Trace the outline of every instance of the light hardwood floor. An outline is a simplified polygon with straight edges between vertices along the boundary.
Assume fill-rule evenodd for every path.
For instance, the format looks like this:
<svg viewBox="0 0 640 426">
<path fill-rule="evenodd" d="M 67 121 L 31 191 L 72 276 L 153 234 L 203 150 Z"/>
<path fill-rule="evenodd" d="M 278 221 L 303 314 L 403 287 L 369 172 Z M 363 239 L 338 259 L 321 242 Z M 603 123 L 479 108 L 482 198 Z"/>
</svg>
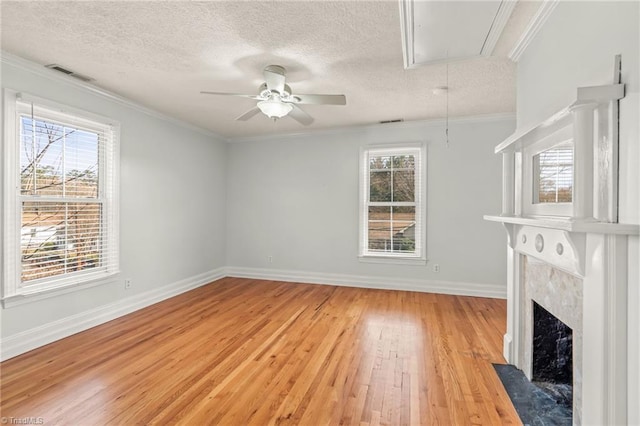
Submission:
<svg viewBox="0 0 640 426">
<path fill-rule="evenodd" d="M 504 300 L 227 278 L 1 363 L 1 415 L 7 417 L 42 417 L 47 424 L 89 425 L 172 424 L 199 425 L 293 424 L 418 425 L 521 424 L 491 364 L 504 362 L 501 353 L 506 313 Z"/>
</svg>

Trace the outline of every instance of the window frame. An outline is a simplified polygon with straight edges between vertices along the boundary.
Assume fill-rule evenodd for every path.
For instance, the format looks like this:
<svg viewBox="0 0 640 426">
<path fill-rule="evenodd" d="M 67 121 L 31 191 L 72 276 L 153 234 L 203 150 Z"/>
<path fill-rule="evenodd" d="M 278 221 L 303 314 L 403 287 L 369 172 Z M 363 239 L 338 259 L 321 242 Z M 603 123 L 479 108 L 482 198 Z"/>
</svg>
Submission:
<svg viewBox="0 0 640 426">
<path fill-rule="evenodd" d="M 410 142 L 404 143 L 362 146 L 360 150 L 359 178 L 359 237 L 358 258 L 360 262 L 379 263 L 408 264 L 426 264 L 427 259 L 426 255 L 427 193 L 427 154 L 426 144 L 422 142 Z M 370 190 L 369 184 L 370 176 L 370 157 L 383 155 L 388 156 L 408 154 L 415 154 L 415 185 L 414 189 L 415 197 L 416 237 L 416 250 L 414 254 L 402 253 L 371 252 L 368 248 L 368 214 Z"/>
<path fill-rule="evenodd" d="M 2 303 L 4 307 L 53 296 L 109 282 L 119 273 L 119 143 L 120 125 L 111 119 L 35 96 L 4 88 L 3 105 L 4 109 L 3 120 L 4 141 L 2 145 L 4 171 L 2 184 L 4 209 L 3 208 L 2 229 L 3 240 L 1 257 L 3 268 Z M 66 123 L 72 127 L 95 130 L 106 136 L 106 149 L 99 149 L 98 172 L 98 202 L 103 210 L 101 225 L 104 229 L 102 255 L 110 257 L 107 265 L 100 268 L 73 272 L 27 281 L 28 285 L 22 282 L 21 273 L 22 269 L 21 254 L 22 201 L 29 201 L 21 194 L 20 175 L 20 118 L 24 113 L 27 104 L 31 104 L 39 111 L 36 116 L 49 120 Z M 67 202 L 68 198 L 60 197 L 59 202 Z M 84 198 L 78 198 L 77 202 L 84 202 Z M 48 196 L 43 202 L 52 200 Z"/>
</svg>

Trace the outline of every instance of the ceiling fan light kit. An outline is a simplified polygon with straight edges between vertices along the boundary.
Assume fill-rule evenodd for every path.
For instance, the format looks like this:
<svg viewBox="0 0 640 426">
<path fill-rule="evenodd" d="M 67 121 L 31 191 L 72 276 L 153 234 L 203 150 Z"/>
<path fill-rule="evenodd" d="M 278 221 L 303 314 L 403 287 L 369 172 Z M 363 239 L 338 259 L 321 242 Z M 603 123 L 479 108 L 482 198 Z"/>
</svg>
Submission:
<svg viewBox="0 0 640 426">
<path fill-rule="evenodd" d="M 277 97 L 273 97 L 275 98 L 258 102 L 257 106 L 263 114 L 275 120 L 283 117 L 290 113 L 293 108 L 291 104 L 283 102 Z"/>
<path fill-rule="evenodd" d="M 246 121 L 260 112 L 274 120 L 288 116 L 304 125 L 310 125 L 314 119 L 297 105 L 300 104 L 335 105 L 346 105 L 346 97 L 342 95 L 293 95 L 290 87 L 285 82 L 286 69 L 278 65 L 270 65 L 264 68 L 263 74 L 265 81 L 258 89 L 258 95 L 202 91 L 201 94 L 224 95 L 248 98 L 259 101 L 255 107 L 235 119 L 241 121 Z"/>
</svg>

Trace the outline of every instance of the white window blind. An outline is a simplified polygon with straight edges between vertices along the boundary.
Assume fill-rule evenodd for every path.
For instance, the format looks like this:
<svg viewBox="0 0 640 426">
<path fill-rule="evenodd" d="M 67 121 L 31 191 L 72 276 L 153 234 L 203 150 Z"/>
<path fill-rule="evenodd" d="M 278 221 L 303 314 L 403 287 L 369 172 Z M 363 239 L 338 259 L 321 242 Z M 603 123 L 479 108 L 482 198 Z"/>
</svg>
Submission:
<svg viewBox="0 0 640 426">
<path fill-rule="evenodd" d="M 15 132 L 7 143 L 14 145 L 7 148 L 12 174 L 8 180 L 9 203 L 14 205 L 15 216 L 5 222 L 5 234 L 10 237 L 5 252 L 10 254 L 4 259 L 10 270 L 3 297 L 37 292 L 101 279 L 118 272 L 117 163 L 119 126 L 87 113 L 76 111 L 47 102 L 16 95 L 15 104 Z"/>
<path fill-rule="evenodd" d="M 540 153 L 534 157 L 537 185 L 537 195 L 534 202 L 541 203 L 568 203 L 572 202 L 573 177 L 573 149 L 570 145 L 566 147 L 558 147 L 547 150 Z"/>
<path fill-rule="evenodd" d="M 424 258 L 424 230 L 423 157 L 422 149 L 418 147 L 396 147 L 394 148 L 372 149 L 363 151 L 361 189 L 361 231 L 360 256 L 418 259 Z"/>
</svg>

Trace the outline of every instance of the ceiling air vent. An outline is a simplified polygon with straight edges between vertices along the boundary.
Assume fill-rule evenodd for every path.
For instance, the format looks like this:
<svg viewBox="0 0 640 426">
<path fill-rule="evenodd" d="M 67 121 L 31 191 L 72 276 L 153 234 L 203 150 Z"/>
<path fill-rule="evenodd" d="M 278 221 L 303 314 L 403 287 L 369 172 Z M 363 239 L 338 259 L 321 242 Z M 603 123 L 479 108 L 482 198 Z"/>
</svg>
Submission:
<svg viewBox="0 0 640 426">
<path fill-rule="evenodd" d="M 76 73 L 61 66 L 57 64 L 47 64 L 49 65 L 45 65 L 45 67 L 65 74 L 85 82 L 90 82 L 96 80 L 92 78 L 81 74 Z"/>
<path fill-rule="evenodd" d="M 397 123 L 402 122 L 405 120 L 403 119 L 394 119 L 390 120 L 387 120 L 379 121 L 379 125 L 380 124 Z"/>
</svg>

